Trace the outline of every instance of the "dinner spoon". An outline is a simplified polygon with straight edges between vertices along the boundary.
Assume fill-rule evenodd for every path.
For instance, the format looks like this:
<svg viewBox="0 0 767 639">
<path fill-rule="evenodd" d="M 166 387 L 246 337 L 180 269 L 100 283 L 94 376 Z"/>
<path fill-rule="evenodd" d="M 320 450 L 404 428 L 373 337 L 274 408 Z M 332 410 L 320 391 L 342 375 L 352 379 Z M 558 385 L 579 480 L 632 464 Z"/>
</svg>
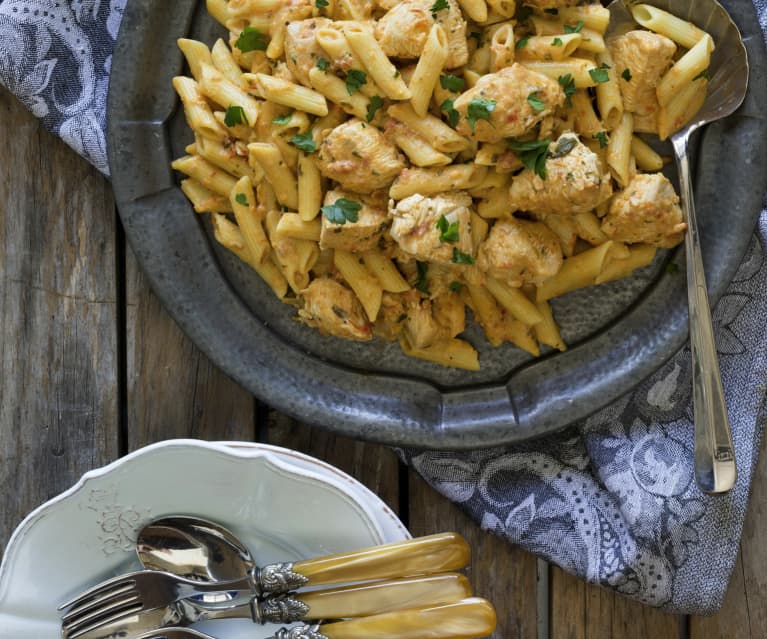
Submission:
<svg viewBox="0 0 767 639">
<path fill-rule="evenodd" d="M 689 143 L 691 135 L 702 126 L 731 115 L 742 103 L 746 93 L 749 71 L 747 53 L 738 29 L 725 9 L 715 0 L 689 0 L 685 2 L 669 0 L 668 4 L 656 1 L 651 3 L 691 22 L 705 25 L 716 45 L 710 59 L 708 94 L 702 107 L 689 123 L 671 136 L 678 171 L 682 209 L 688 230 L 685 241 L 694 416 L 694 467 L 697 484 L 704 493 L 717 494 L 728 492 L 734 486 L 737 476 L 735 454 L 719 368 L 701 252 L 699 231 L 695 213 L 693 188 L 689 162 Z M 614 32 L 633 18 L 624 0 L 615 0 L 608 5 L 611 15 L 609 31 Z"/>
</svg>

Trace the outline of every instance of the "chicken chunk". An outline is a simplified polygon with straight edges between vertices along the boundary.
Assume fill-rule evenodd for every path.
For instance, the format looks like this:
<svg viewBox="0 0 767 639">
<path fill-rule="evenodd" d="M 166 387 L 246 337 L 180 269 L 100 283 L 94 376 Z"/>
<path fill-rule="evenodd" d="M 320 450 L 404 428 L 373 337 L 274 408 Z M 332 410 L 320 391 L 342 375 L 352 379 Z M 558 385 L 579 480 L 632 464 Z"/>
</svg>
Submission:
<svg viewBox="0 0 767 639">
<path fill-rule="evenodd" d="M 415 194 L 399 201 L 390 213 L 393 218 L 390 234 L 398 244 L 401 250 L 419 260 L 446 263 L 457 261 L 456 251 L 468 255 L 473 255 L 471 232 L 471 198 L 466 192 L 454 191 L 430 197 Z"/>
<path fill-rule="evenodd" d="M 295 78 L 307 86 L 311 86 L 308 75 L 310 70 L 316 66 L 318 59 L 327 56 L 319 45 L 315 37 L 316 31 L 332 24 L 331 20 L 324 18 L 313 18 L 311 19 L 290 22 L 286 28 L 284 47 L 287 66 Z"/>
<path fill-rule="evenodd" d="M 434 299 L 424 299 L 408 293 L 403 298 L 406 317 L 403 322 L 402 332 L 412 346 L 416 348 L 424 348 L 445 340 L 453 338 L 465 330 L 465 306 L 459 295 L 455 293 L 446 293 Z"/>
<path fill-rule="evenodd" d="M 561 215 L 571 215 L 591 211 L 609 198 L 612 193 L 612 185 L 609 173 L 603 170 L 598 156 L 579 141 L 574 133 L 567 132 L 561 135 L 558 140 L 549 146 L 549 156 L 546 162 L 546 180 L 542 179 L 535 171 L 527 169 L 513 178 L 509 193 L 511 210 L 527 211 L 540 215 L 556 214 Z"/>
<path fill-rule="evenodd" d="M 369 193 L 387 186 L 396 178 L 405 166 L 404 159 L 393 144 L 387 140 L 379 130 L 355 118 L 334 128 L 321 143 L 317 157 L 319 168 L 323 175 L 338 182 L 344 189 L 359 193 Z"/>
<path fill-rule="evenodd" d="M 367 341 L 372 339 L 372 330 L 361 304 L 352 291 L 335 280 L 325 277 L 314 279 L 302 292 L 303 306 L 298 312 L 299 318 L 304 323 L 317 329 L 322 333 L 346 339 L 361 341 Z"/>
<path fill-rule="evenodd" d="M 563 256 L 557 236 L 542 223 L 513 218 L 508 220 L 499 220 L 493 226 L 488 237 L 479 247 L 477 266 L 491 276 L 515 286 L 520 286 L 526 283 L 537 283 L 556 274 L 562 266 Z"/>
<path fill-rule="evenodd" d="M 543 119 L 551 114 L 564 103 L 565 97 L 563 90 L 558 82 L 516 63 L 497 72 L 482 76 L 473 87 L 467 90 L 454 100 L 454 107 L 460 114 L 457 129 L 459 133 L 482 142 L 498 142 L 504 138 L 521 136 Z M 527 99 L 532 96 L 537 99 L 532 102 Z M 538 110 L 533 104 L 543 107 Z"/>
<path fill-rule="evenodd" d="M 301 21 L 312 17 L 314 9 L 314 4 L 313 0 L 284 0 L 274 12 L 269 24 L 269 33 L 272 38 L 276 36 L 284 26 L 293 21 Z"/>
<path fill-rule="evenodd" d="M 449 54 L 445 64 L 445 68 L 455 68 L 468 63 L 467 24 L 456 0 L 449 0 L 447 9 L 432 12 L 433 0 L 403 0 L 391 8 L 376 24 L 375 36 L 385 53 L 391 57 L 410 59 L 415 59 L 420 56 L 427 37 L 432 27 L 436 23 L 442 26 L 447 37 Z"/>
<path fill-rule="evenodd" d="M 646 243 L 663 248 L 670 248 L 680 243 L 683 239 L 687 226 L 684 222 L 677 195 L 668 179 L 660 173 L 637 174 L 623 191 L 616 194 L 611 200 L 608 212 L 602 222 L 602 230 L 611 239 L 628 243 Z"/>
<path fill-rule="evenodd" d="M 676 44 L 666 36 L 643 30 L 634 30 L 611 39 L 608 43 L 615 65 L 626 110 L 641 116 L 650 116 L 656 114 L 659 106 L 656 94 L 656 87 L 659 80 L 672 63 L 672 59 L 676 51 Z"/>
<path fill-rule="evenodd" d="M 356 221 L 347 220 L 344 224 L 333 223 L 326 215 L 322 215 L 320 242 L 320 249 L 340 249 L 352 252 L 362 252 L 376 248 L 391 224 L 385 207 L 376 206 L 369 200 L 338 190 L 331 190 L 326 193 L 324 200 L 324 205 L 332 205 L 342 198 L 354 201 L 361 205 Z"/>
</svg>

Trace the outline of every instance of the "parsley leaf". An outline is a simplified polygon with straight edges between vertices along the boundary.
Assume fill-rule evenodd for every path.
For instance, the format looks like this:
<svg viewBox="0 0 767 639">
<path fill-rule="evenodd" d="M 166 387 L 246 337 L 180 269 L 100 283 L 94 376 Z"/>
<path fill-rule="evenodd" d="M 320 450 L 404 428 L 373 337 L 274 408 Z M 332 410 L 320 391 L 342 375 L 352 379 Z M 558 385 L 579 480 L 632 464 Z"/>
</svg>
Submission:
<svg viewBox="0 0 767 639">
<path fill-rule="evenodd" d="M 578 140 L 574 137 L 562 137 L 558 142 L 553 152 L 548 155 L 549 158 L 556 159 L 566 156 L 577 144 Z"/>
<path fill-rule="evenodd" d="M 328 70 L 330 64 L 328 60 L 324 58 L 320 58 L 317 60 L 316 67 L 318 68 L 322 71 L 327 71 L 327 68 Z"/>
<path fill-rule="evenodd" d="M 325 8 L 329 6 L 329 1 L 327 0 L 315 0 L 315 5 L 317 9 L 320 9 Z"/>
<path fill-rule="evenodd" d="M 416 262 L 418 277 L 414 285 L 416 289 L 427 295 L 430 295 L 427 279 L 428 263 L 419 261 Z"/>
<path fill-rule="evenodd" d="M 277 125 L 284 126 L 288 124 L 292 118 L 292 113 L 287 113 L 289 114 L 285 114 L 275 117 L 272 121 L 272 123 Z"/>
<path fill-rule="evenodd" d="M 475 262 L 474 258 L 470 255 L 460 251 L 454 246 L 453 251 L 452 262 L 460 264 L 474 264 Z"/>
<path fill-rule="evenodd" d="M 236 202 L 240 204 L 240 205 L 247 206 L 248 204 L 247 196 L 243 193 L 237 193 L 235 197 Z"/>
<path fill-rule="evenodd" d="M 544 110 L 546 106 L 543 100 L 538 96 L 538 92 L 534 91 L 527 96 L 527 101 L 533 109 L 535 111 L 540 112 Z"/>
<path fill-rule="evenodd" d="M 572 103 L 571 96 L 575 94 L 576 90 L 572 74 L 568 73 L 558 77 L 558 82 L 562 87 L 564 91 L 565 95 L 565 102 L 568 107 L 572 107 Z"/>
<path fill-rule="evenodd" d="M 529 36 L 526 36 L 521 38 L 516 42 L 515 47 L 517 49 L 521 49 L 527 46 L 529 40 Z"/>
<path fill-rule="evenodd" d="M 543 139 L 545 140 L 521 142 L 514 140 L 507 140 L 507 144 L 510 150 L 516 153 L 519 157 L 526 169 L 533 171 L 540 177 L 545 180 L 547 176 L 546 169 L 546 161 L 549 147 L 551 143 L 549 139 Z"/>
<path fill-rule="evenodd" d="M 321 211 L 329 221 L 336 224 L 343 225 L 347 222 L 357 222 L 358 218 L 358 214 L 362 207 L 361 203 L 345 198 L 340 198 L 332 204 L 321 207 Z"/>
<path fill-rule="evenodd" d="M 456 292 L 460 291 L 463 286 L 463 284 L 459 281 L 456 280 L 451 282 L 450 281 L 449 288 L 451 291 Z"/>
<path fill-rule="evenodd" d="M 300 150 L 310 154 L 316 152 L 316 144 L 310 131 L 303 134 L 297 134 L 290 138 L 289 142 Z"/>
<path fill-rule="evenodd" d="M 621 74 L 622 78 L 627 81 L 631 81 L 632 77 L 632 75 L 629 68 L 625 68 Z"/>
<path fill-rule="evenodd" d="M 597 83 L 604 83 L 609 81 L 609 76 L 607 70 L 604 68 L 594 68 L 589 70 L 589 74 L 592 80 Z"/>
<path fill-rule="evenodd" d="M 447 74 L 442 74 L 440 77 L 440 86 L 445 89 L 455 93 L 458 93 L 462 91 L 464 86 L 464 79 L 455 75 Z"/>
<path fill-rule="evenodd" d="M 552 46 L 563 46 L 563 41 L 561 40 L 562 39 L 557 37 L 551 42 Z"/>
<path fill-rule="evenodd" d="M 240 106 L 231 106 L 226 109 L 224 120 L 224 124 L 228 127 L 230 127 L 241 124 L 249 124 L 244 109 Z"/>
<path fill-rule="evenodd" d="M 449 9 L 449 5 L 447 0 L 435 0 L 435 1 L 429 10 L 432 12 L 432 16 L 436 19 L 436 13 L 442 10 Z"/>
<path fill-rule="evenodd" d="M 450 125 L 455 128 L 458 122 L 460 117 L 460 113 L 454 108 L 454 101 L 451 99 L 446 99 L 440 106 L 440 110 L 445 112 L 447 114 Z"/>
<path fill-rule="evenodd" d="M 584 25 L 584 20 L 579 20 L 575 26 L 567 25 L 569 24 L 564 24 L 564 33 L 566 34 L 577 33 L 581 31 Z"/>
<path fill-rule="evenodd" d="M 709 68 L 706 68 L 693 78 L 693 82 L 694 81 L 701 79 L 710 80 Z"/>
<path fill-rule="evenodd" d="M 444 215 L 441 215 L 436 224 L 436 228 L 440 231 L 440 242 L 454 243 L 458 242 L 460 238 L 459 233 L 459 221 L 457 221 L 450 223 Z"/>
<path fill-rule="evenodd" d="M 257 50 L 265 51 L 267 48 L 267 35 L 258 30 L 250 26 L 245 26 L 245 27 L 236 41 L 235 46 L 242 52 L 247 52 Z"/>
<path fill-rule="evenodd" d="M 480 98 L 474 98 L 469 102 L 467 110 L 467 117 L 471 131 L 474 132 L 475 126 L 477 120 L 485 120 L 490 122 L 491 112 L 496 108 L 496 101 L 492 99 Z"/>
<path fill-rule="evenodd" d="M 601 131 L 591 136 L 593 139 L 597 139 L 599 142 L 600 148 L 606 148 L 609 142 L 609 138 L 606 131 Z"/>
<path fill-rule="evenodd" d="M 370 103 L 367 110 L 366 116 L 367 122 L 371 122 L 374 118 L 377 111 L 382 107 L 384 103 L 382 98 L 378 95 L 373 95 L 370 99 Z"/>
<path fill-rule="evenodd" d="M 363 71 L 355 69 L 351 69 L 347 72 L 346 83 L 346 87 L 349 95 L 352 95 L 367 83 L 367 74 Z"/>
</svg>

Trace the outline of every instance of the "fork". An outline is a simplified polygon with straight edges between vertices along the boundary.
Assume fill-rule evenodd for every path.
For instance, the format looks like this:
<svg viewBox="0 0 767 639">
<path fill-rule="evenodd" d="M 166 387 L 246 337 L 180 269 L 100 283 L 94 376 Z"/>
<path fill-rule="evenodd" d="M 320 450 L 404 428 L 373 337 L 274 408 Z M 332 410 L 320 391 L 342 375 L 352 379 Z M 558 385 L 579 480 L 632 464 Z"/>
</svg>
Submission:
<svg viewBox="0 0 767 639">
<path fill-rule="evenodd" d="M 90 629 L 110 623 L 123 617 L 135 615 L 166 606 L 170 603 L 202 594 L 244 590 L 250 592 L 252 585 L 248 577 L 231 581 L 208 583 L 190 580 L 170 573 L 158 571 L 136 571 L 105 581 L 58 608 L 67 612 L 62 616 L 62 636 L 65 638 L 77 636 Z"/>
</svg>

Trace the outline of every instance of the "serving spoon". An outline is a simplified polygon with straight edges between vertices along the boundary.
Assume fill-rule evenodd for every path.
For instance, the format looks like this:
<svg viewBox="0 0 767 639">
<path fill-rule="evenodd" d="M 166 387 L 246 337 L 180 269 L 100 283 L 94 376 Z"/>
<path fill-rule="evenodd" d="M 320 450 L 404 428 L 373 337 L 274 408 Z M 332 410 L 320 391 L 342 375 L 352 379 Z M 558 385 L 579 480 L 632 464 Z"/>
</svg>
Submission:
<svg viewBox="0 0 767 639">
<path fill-rule="evenodd" d="M 705 125 L 730 115 L 742 104 L 747 90 L 749 70 L 746 50 L 740 32 L 725 9 L 715 0 L 662 1 L 656 0 L 649 4 L 703 26 L 712 35 L 716 47 L 710 59 L 708 94 L 702 107 L 689 123 L 671 136 L 679 178 L 682 209 L 688 230 L 685 241 L 694 416 L 694 466 L 696 481 L 702 492 L 720 495 L 731 490 L 737 478 L 735 454 L 719 368 L 695 211 L 693 189 L 689 161 L 689 142 L 692 134 Z M 634 19 L 625 0 L 615 0 L 607 7 L 612 15 L 608 32 L 615 32 Z"/>
</svg>

